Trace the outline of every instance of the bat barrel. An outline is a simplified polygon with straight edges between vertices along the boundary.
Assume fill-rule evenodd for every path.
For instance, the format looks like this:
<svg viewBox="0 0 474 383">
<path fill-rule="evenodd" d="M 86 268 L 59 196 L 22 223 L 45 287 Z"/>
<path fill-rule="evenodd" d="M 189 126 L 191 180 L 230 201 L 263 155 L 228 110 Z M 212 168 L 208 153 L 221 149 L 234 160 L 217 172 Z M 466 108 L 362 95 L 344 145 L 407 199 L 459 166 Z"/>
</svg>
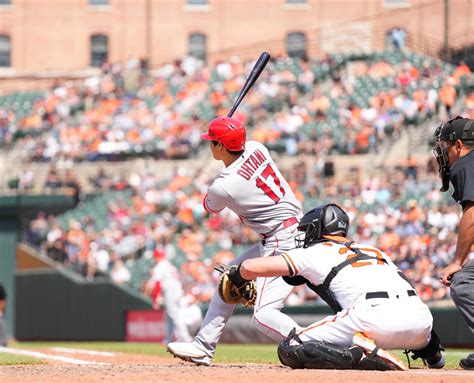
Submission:
<svg viewBox="0 0 474 383">
<path fill-rule="evenodd" d="M 242 89 L 229 112 L 227 117 L 232 117 L 235 111 L 240 104 L 243 99 L 256 81 L 269 61 L 270 57 L 269 53 L 263 52 L 255 64 Z"/>
</svg>

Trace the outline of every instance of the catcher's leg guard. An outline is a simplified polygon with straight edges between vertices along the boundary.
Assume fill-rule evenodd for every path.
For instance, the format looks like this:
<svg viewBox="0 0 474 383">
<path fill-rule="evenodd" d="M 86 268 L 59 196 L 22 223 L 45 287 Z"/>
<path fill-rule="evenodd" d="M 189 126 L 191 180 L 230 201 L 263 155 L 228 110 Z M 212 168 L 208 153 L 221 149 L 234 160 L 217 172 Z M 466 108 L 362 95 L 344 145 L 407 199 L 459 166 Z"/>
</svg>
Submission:
<svg viewBox="0 0 474 383">
<path fill-rule="evenodd" d="M 353 369 L 357 364 L 363 355 L 363 351 L 359 348 L 349 349 L 345 349 L 328 343 L 317 341 L 310 341 L 302 342 L 296 334 L 296 330 L 294 328 L 287 338 L 280 343 L 278 349 L 278 355 L 281 363 L 295 369 Z"/>
<path fill-rule="evenodd" d="M 415 359 L 421 358 L 427 364 L 429 368 L 444 368 L 445 360 L 441 352 L 445 349 L 441 346 L 439 338 L 434 330 L 432 330 L 430 340 L 424 348 L 420 350 L 409 350 L 408 352 L 413 352 L 412 359 L 417 360 Z"/>
</svg>

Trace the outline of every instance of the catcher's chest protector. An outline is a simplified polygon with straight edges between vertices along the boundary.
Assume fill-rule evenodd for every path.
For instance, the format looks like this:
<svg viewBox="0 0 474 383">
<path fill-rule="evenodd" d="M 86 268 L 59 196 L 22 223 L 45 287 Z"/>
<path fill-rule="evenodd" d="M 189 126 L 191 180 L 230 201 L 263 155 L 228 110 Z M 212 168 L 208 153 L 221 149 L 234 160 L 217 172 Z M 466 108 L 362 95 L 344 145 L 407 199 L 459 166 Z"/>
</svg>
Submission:
<svg viewBox="0 0 474 383">
<path fill-rule="evenodd" d="M 380 259 L 362 252 L 359 249 L 352 247 L 350 242 L 343 244 L 357 254 L 356 256 L 346 260 L 337 265 L 332 268 L 330 273 L 326 277 L 324 281 L 321 285 L 315 285 L 313 284 L 303 277 L 299 276 L 293 277 L 282 277 L 289 285 L 298 285 L 306 283 L 309 288 L 321 297 L 330 307 L 336 313 L 343 309 L 333 294 L 330 289 L 330 283 L 343 268 L 358 261 L 372 259 L 380 261 Z M 382 259 L 382 261 L 386 263 L 386 261 Z"/>
</svg>

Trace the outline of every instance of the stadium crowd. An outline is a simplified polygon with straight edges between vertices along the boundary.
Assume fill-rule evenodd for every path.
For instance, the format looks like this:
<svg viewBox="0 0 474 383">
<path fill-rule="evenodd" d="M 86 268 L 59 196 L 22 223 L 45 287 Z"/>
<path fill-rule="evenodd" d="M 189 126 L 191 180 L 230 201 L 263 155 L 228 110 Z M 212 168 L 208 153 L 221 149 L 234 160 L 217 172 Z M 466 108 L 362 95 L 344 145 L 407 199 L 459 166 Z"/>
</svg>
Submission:
<svg viewBox="0 0 474 383">
<path fill-rule="evenodd" d="M 419 123 L 434 116 L 448 116 L 462 109 L 464 116 L 474 118 L 474 94 L 467 85 L 471 80 L 471 72 L 463 63 L 455 67 L 421 56 L 400 52 L 364 57 L 328 56 L 318 61 L 275 57 L 236 116 L 250 128 L 248 136 L 265 144 L 271 149 L 296 157 L 297 164 L 287 171 L 286 178 L 306 210 L 318 203 L 332 201 L 345 207 L 352 219 L 351 239 L 372 244 L 387 252 L 412 281 L 424 300 L 439 300 L 447 297 L 448 289 L 439 283 L 439 273 L 454 252 L 456 227 L 459 222 L 458 207 L 449 202 L 437 190 L 436 166 L 419 167 L 411 158 L 402 166 L 386 169 L 363 183 L 355 168 L 352 177 L 338 182 L 324 156 L 334 154 L 355 154 L 375 151 L 386 137 L 396 137 L 406 125 Z M 102 74 L 82 81 L 58 84 L 38 98 L 28 116 L 16 121 L 10 110 L 0 114 L 2 140 L 20 150 L 28 161 L 51 162 L 44 188 L 54 189 L 65 186 L 73 189 L 78 201 L 82 187 L 72 171 L 59 174 L 55 165 L 62 161 L 88 161 L 125 159 L 132 156 L 178 159 L 195 156 L 200 144 L 199 135 L 214 116 L 224 114 L 244 82 L 251 65 L 236 59 L 210 67 L 188 58 L 163 67 L 150 76 L 136 59 L 123 64 L 104 65 Z M 215 288 L 217 276 L 213 269 L 216 262 L 227 263 L 250 244 L 261 239 L 240 223 L 239 218 L 225 210 L 216 216 L 208 216 L 201 203 L 211 179 L 202 171 L 192 174 L 183 166 L 168 181 L 158 180 L 154 173 L 146 170 L 126 178 L 101 168 L 88 182 L 101 196 L 80 202 L 75 209 L 57 217 L 40 214 L 30 225 L 26 239 L 52 258 L 90 278 L 107 276 L 145 292 L 153 265 L 165 256 L 179 267 L 184 288 L 190 302 L 208 302 Z M 318 298 L 305 287 L 297 287 L 289 300 L 290 305 Z M 24 169 L 18 183 L 25 188 L 31 187 L 34 175 Z"/>
<path fill-rule="evenodd" d="M 40 215 L 31 222 L 28 240 L 52 258 L 71 267 L 89 278 L 107 274 L 118 283 L 127 283 L 143 291 L 151 269 L 164 255 L 178 266 L 186 294 L 198 302 L 208 302 L 214 290 L 217 276 L 213 269 L 216 262 L 226 263 L 252 242 L 258 241 L 259 237 L 241 224 L 238 217 L 226 210 L 217 215 L 208 215 L 201 205 L 210 179 L 204 173 L 190 174 L 180 167 L 169 182 L 159 182 L 151 172 L 135 173 L 122 185 L 107 184 L 108 189 L 120 190 L 110 197 L 103 210 L 85 209 L 94 200 L 81 203 L 75 210 L 88 213 L 60 217 Z M 380 177 L 373 177 L 363 184 L 358 177 L 339 183 L 319 165 L 313 165 L 303 157 L 287 173 L 287 179 L 306 209 L 320 202 L 333 201 L 340 203 L 349 212 L 352 222 L 351 239 L 376 245 L 387 253 L 414 283 L 420 295 L 426 300 L 439 300 L 447 297 L 448 289 L 439 283 L 439 273 L 455 250 L 455 229 L 459 222 L 458 206 L 448 203 L 437 189 L 438 180 L 431 163 L 426 169 L 413 163 L 385 170 Z M 300 286 L 289 299 L 290 305 L 316 299 L 313 293 Z M 111 178 L 100 170 L 98 176 L 90 182 Z M 140 264 L 143 268 L 141 274 L 136 272 Z M 105 223 L 97 226 L 99 220 Z"/>
<path fill-rule="evenodd" d="M 213 116 L 224 114 L 245 80 L 251 64 L 242 62 L 237 58 L 211 66 L 204 66 L 197 60 L 187 58 L 161 68 L 152 74 L 145 72 L 138 60 L 130 60 L 124 64 L 104 65 L 102 74 L 77 82 L 59 83 L 36 100 L 29 115 L 16 122 L 12 110 L 0 110 L 0 124 L 2 142 L 13 143 L 30 161 L 50 161 L 61 160 L 86 161 L 121 159 L 136 156 L 150 155 L 159 158 L 187 158 L 195 154 L 199 143 L 199 135 Z M 399 52 L 364 59 L 327 56 L 320 60 L 303 60 L 281 56 L 275 57 L 238 112 L 237 118 L 244 120 L 247 125 L 256 127 L 251 134 L 253 138 L 290 154 L 319 152 L 323 149 L 340 153 L 362 153 L 376 149 L 385 136 L 397 135 L 403 126 L 409 123 L 417 123 L 432 116 L 441 109 L 451 113 L 457 102 L 463 103 L 468 115 L 474 114 L 472 94 L 465 85 L 471 81 L 469 68 L 462 63 L 456 67 L 424 57 Z"/>
</svg>

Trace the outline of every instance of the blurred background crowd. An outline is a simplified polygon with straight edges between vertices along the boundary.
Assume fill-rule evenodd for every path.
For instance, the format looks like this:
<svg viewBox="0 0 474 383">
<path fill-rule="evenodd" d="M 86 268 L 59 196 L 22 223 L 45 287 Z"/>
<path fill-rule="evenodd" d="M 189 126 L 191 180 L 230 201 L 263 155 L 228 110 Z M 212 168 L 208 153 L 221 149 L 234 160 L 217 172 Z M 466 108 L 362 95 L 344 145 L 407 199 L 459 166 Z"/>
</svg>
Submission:
<svg viewBox="0 0 474 383">
<path fill-rule="evenodd" d="M 58 83 L 49 90 L 25 95 L 15 94 L 0 101 L 0 144 L 15 145 L 29 161 L 52 161 L 59 160 L 84 161 L 113 160 L 141 156 L 176 159 L 193 157 L 199 145 L 199 134 L 214 116 L 223 115 L 241 88 L 252 63 L 236 59 L 204 67 L 201 61 L 189 57 L 149 73 L 142 68 L 139 60 L 130 59 L 125 65 L 104 63 L 101 74 L 82 81 Z M 266 71 L 235 116 L 252 129 L 250 137 L 291 155 L 329 151 L 345 154 L 354 154 L 375 151 L 384 138 L 398 135 L 403 126 L 419 123 L 434 116 L 441 109 L 449 115 L 460 107 L 467 116 L 474 117 L 474 94 L 469 87 L 472 80 L 469 68 L 463 63 L 456 67 L 429 57 L 413 53 L 387 51 L 369 55 L 328 55 L 321 59 L 300 59 L 283 56 L 274 58 Z"/>
<path fill-rule="evenodd" d="M 235 58 L 209 66 L 189 57 L 149 73 L 139 60 L 131 59 L 123 64 L 104 63 L 101 74 L 82 81 L 58 83 L 46 91 L 5 96 L 0 104 L 0 143 L 9 150 L 16 151 L 26 164 L 48 162 L 48 171 L 40 186 L 34 171 L 25 166 L 10 183 L 10 187 L 25 191 L 36 187 L 51 191 L 66 187 L 75 195 L 77 207 L 57 216 L 41 212 L 29 225 L 25 239 L 44 254 L 89 278 L 107 277 L 145 293 L 155 264 L 166 258 L 178 266 L 187 299 L 193 303 L 207 303 L 214 292 L 217 276 L 213 269 L 216 262 L 227 263 L 260 238 L 241 224 L 239 218 L 227 210 L 211 217 L 202 208 L 202 200 L 213 177 L 201 168 L 195 169 L 177 161 L 171 177 L 160 175 L 159 169 L 147 167 L 124 174 L 109 170 L 106 163 L 148 157 L 157 160 L 190 160 L 203 155 L 199 136 L 214 116 L 224 115 L 243 84 L 252 64 Z M 323 202 L 339 202 L 349 213 L 352 221 L 350 233 L 352 240 L 377 246 L 387 253 L 412 281 L 424 300 L 440 300 L 448 297 L 448 289 L 439 283 L 439 273 L 453 255 L 460 209 L 438 191 L 437 167 L 431 159 L 421 163 L 410 157 L 365 174 L 354 166 L 344 178 L 334 176 L 334 163 L 343 156 L 378 152 L 397 139 L 407 128 L 431 126 L 441 119 L 459 113 L 474 119 L 474 98 L 472 73 L 464 63 L 454 66 L 423 55 L 402 51 L 385 51 L 368 55 L 328 55 L 320 59 L 301 59 L 284 56 L 275 57 L 236 115 L 249 128 L 247 137 L 264 143 L 278 156 L 291 162 L 279 164 L 305 210 Z M 294 305 L 319 299 L 304 286 L 295 288 L 287 303 Z M 77 177 L 74 163 L 101 162 L 93 176 Z M 432 134 L 432 129 L 423 133 L 425 137 Z"/>
</svg>

